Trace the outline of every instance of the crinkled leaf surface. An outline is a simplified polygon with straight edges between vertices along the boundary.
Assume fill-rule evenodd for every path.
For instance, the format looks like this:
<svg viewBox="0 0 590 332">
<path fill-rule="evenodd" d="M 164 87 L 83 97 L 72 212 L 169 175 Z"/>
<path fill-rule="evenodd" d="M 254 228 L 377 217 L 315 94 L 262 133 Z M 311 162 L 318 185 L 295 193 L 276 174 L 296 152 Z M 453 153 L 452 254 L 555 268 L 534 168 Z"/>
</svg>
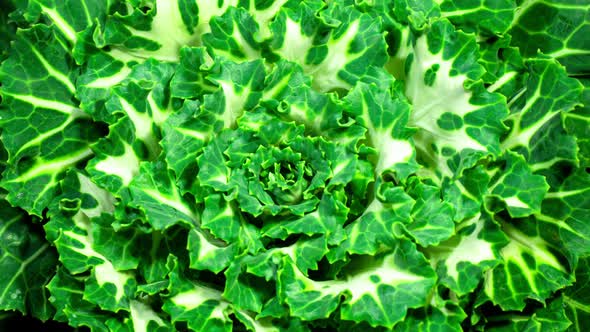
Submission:
<svg viewBox="0 0 590 332">
<path fill-rule="evenodd" d="M 589 162 L 588 4 L 580 0 L 383 0 L 363 1 L 341 0 L 211 0 L 2 1 L 0 16 L 0 329 L 20 316 L 60 322 L 73 328 L 101 331 L 274 331 L 586 331 L 588 324 L 589 187 Z"/>
</svg>

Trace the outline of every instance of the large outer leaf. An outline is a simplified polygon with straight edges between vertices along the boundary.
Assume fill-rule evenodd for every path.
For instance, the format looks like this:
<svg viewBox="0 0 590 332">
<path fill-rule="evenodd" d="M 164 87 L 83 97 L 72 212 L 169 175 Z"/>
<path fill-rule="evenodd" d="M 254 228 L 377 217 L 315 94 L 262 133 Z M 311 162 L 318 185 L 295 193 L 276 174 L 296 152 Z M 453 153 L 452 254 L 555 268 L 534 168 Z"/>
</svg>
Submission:
<svg viewBox="0 0 590 332">
<path fill-rule="evenodd" d="M 422 35 L 418 36 L 405 60 L 405 69 L 406 93 L 413 106 L 409 124 L 418 128 L 414 138 L 418 153 L 418 161 L 423 164 L 434 178 L 452 178 L 461 173 L 463 169 L 471 167 L 481 157 L 490 154 L 495 155 L 500 152 L 499 139 L 505 128 L 502 122 L 508 112 L 502 95 L 487 92 L 480 82 L 473 82 L 481 77 L 484 69 L 477 63 L 478 57 L 477 46 L 473 37 L 457 31 L 447 20 L 435 20 Z"/>
<path fill-rule="evenodd" d="M 278 277 L 279 297 L 289 305 L 289 309 L 292 315 L 307 320 L 326 318 L 340 305 L 340 313 L 341 319 L 359 322 L 365 322 L 374 327 L 381 326 L 390 328 L 403 319 L 408 308 L 420 307 L 426 304 L 427 296 L 434 284 L 435 278 L 434 271 L 426 264 L 423 256 L 419 253 L 411 242 L 401 240 L 393 252 L 378 258 L 373 261 L 371 257 L 361 256 L 356 263 L 360 265 L 356 271 L 353 266 L 350 274 L 346 275 L 344 280 L 324 281 L 315 281 L 304 276 L 297 268 L 289 258 L 284 258 Z M 340 298 L 344 294 L 345 300 L 340 304 Z"/>
<path fill-rule="evenodd" d="M 512 149 L 524 155 L 531 168 L 536 171 L 547 168 L 560 161 L 577 162 L 576 145 L 573 137 L 567 135 L 562 125 L 562 114 L 571 111 L 575 106 L 579 105 L 582 86 L 577 80 L 568 77 L 564 69 L 555 60 L 540 58 L 526 61 L 526 78 L 523 88 L 513 96 L 509 96 L 511 113 L 507 120 L 507 124 L 511 127 L 509 134 L 504 137 L 501 144 L 503 149 Z"/>
<path fill-rule="evenodd" d="M 510 32 L 514 38 L 512 44 L 519 47 L 525 57 L 534 57 L 538 50 L 555 58 L 567 68 L 568 73 L 579 75 L 590 73 L 590 44 L 587 37 L 590 32 L 590 17 L 589 13 L 590 6 L 585 0 L 554 0 L 548 1 L 534 0 L 526 1 L 518 0 L 519 8 L 515 15 L 512 28 Z"/>
<path fill-rule="evenodd" d="M 442 18 L 446 17 L 455 25 L 467 32 L 474 32 L 487 37 L 495 35 L 502 35 L 509 29 L 513 19 L 515 7 L 516 3 L 512 0 L 480 0 L 476 1 L 468 0 L 444 0 L 439 3 Z"/>
<path fill-rule="evenodd" d="M 70 0 L 66 1 L 46 0 L 32 0 L 28 2 L 28 7 L 25 16 L 28 21 L 36 21 L 42 17 L 46 22 L 51 23 L 60 34 L 73 45 L 79 38 L 78 33 L 93 25 L 97 21 L 102 21 L 105 17 L 110 7 L 116 0 L 93 1 L 91 0 Z"/>
<path fill-rule="evenodd" d="M 30 213 L 39 215 L 48 204 L 55 192 L 56 185 L 65 170 L 92 155 L 89 144 L 97 139 L 102 133 L 88 116 L 78 106 L 74 96 L 75 92 L 74 81 L 76 77 L 76 68 L 63 40 L 56 36 L 51 28 L 38 25 L 28 30 L 20 30 L 9 57 L 0 67 L 1 94 L 4 107 L 2 111 L 2 139 L 9 156 L 9 166 L 4 175 L 2 186 L 8 190 L 7 200 L 11 203 L 27 209 Z"/>
<path fill-rule="evenodd" d="M 590 254 L 590 226 L 588 223 L 590 216 L 590 174 L 582 170 L 578 170 L 565 179 L 561 185 L 556 188 L 552 188 L 543 201 L 541 211 L 535 214 L 535 217 L 544 237 L 551 240 L 557 246 L 564 249 L 563 254 L 567 256 L 570 260 L 575 261 L 575 257 L 583 257 Z"/>
</svg>

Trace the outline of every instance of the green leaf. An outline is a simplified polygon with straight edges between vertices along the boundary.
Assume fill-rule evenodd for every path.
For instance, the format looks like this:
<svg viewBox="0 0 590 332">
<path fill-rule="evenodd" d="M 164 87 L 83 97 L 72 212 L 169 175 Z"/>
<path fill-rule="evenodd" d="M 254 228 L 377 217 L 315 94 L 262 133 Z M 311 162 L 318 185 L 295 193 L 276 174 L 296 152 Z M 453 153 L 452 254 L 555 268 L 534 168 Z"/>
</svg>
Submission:
<svg viewBox="0 0 590 332">
<path fill-rule="evenodd" d="M 516 313 L 497 317 L 489 317 L 489 322 L 486 331 L 502 332 L 519 331 L 569 331 L 571 324 L 566 315 L 564 299 L 561 296 L 549 302 L 546 306 L 534 310 L 530 316 L 523 316 Z"/>
<path fill-rule="evenodd" d="M 447 18 L 456 26 L 466 32 L 472 32 L 486 37 L 505 34 L 513 22 L 516 6 L 515 1 L 509 0 L 480 0 L 476 1 L 466 0 L 459 0 L 457 1 L 447 0 L 439 3 L 441 16 Z"/>
<path fill-rule="evenodd" d="M 584 88 L 581 102 L 582 102 L 584 106 L 578 107 L 572 111 L 565 114 L 564 122 L 564 126 L 568 134 L 575 136 L 578 149 L 578 159 L 581 165 L 586 166 L 590 165 L 590 131 L 590 80 L 586 79 L 579 80 L 584 86 Z"/>
<path fill-rule="evenodd" d="M 237 8 L 231 7 L 218 17 L 213 17 L 210 23 L 211 32 L 203 35 L 203 42 L 209 48 L 218 56 L 237 62 L 253 60 L 257 59 L 261 57 L 261 46 L 257 41 L 255 36 L 258 31 L 259 26 L 250 13 L 243 8 Z"/>
<path fill-rule="evenodd" d="M 231 202 L 228 202 L 221 194 L 210 194 L 204 200 L 205 208 L 202 217 L 202 227 L 208 230 L 216 237 L 228 243 L 235 242 L 238 238 L 240 227 L 242 220 L 241 215 Z"/>
<path fill-rule="evenodd" d="M 53 25 L 62 36 L 72 44 L 76 43 L 79 38 L 78 33 L 93 25 L 95 21 L 102 21 L 108 12 L 114 1 L 100 1 L 72 0 L 67 2 L 51 0 L 32 0 L 28 2 L 28 7 L 25 16 L 31 22 L 38 20 L 40 15 Z"/>
<path fill-rule="evenodd" d="M 553 292 L 571 284 L 574 276 L 569 272 L 569 267 L 564 265 L 554 253 L 556 249 L 542 237 L 541 225 L 522 220 L 516 226 L 507 222 L 502 223 L 502 228 L 508 237 L 509 242 L 500 252 L 504 262 L 485 275 L 484 291 L 494 304 L 498 305 L 504 310 L 522 310 L 525 305 L 525 300 L 532 299 L 543 303 Z"/>
<path fill-rule="evenodd" d="M 54 306 L 60 310 L 55 319 L 66 320 L 73 326 L 87 326 L 100 331 L 156 330 L 160 328 L 166 328 L 166 324 L 149 305 L 134 297 L 137 281 L 134 271 L 120 271 L 116 267 L 133 268 L 133 263 L 129 266 L 121 263 L 122 257 L 130 257 L 124 252 L 103 251 L 105 242 L 96 236 L 99 232 L 103 236 L 110 234 L 114 237 L 122 236 L 105 226 L 98 224 L 99 218 L 112 213 L 114 198 L 107 192 L 99 188 L 81 173 L 69 172 L 61 184 L 62 195 L 53 202 L 48 213 L 51 219 L 45 226 L 48 239 L 55 244 L 64 267 L 57 272 L 48 287 L 52 295 L 50 300 Z M 118 316 L 113 315 L 118 311 L 125 313 Z"/>
<path fill-rule="evenodd" d="M 189 232 L 187 248 L 189 252 L 190 262 L 190 267 L 199 270 L 208 270 L 217 273 L 228 267 L 237 254 L 238 247 L 234 244 L 228 245 L 219 241 L 212 239 L 202 232 L 196 229 L 194 229 Z"/>
<path fill-rule="evenodd" d="M 63 41 L 53 33 L 52 29 L 41 25 L 37 25 L 31 29 L 19 31 L 15 42 L 8 59 L 0 66 L 1 93 L 3 106 L 1 116 L 2 140 L 9 155 L 9 165 L 4 174 L 2 185 L 8 192 L 7 200 L 11 203 L 27 209 L 32 214 L 39 215 L 53 198 L 57 183 L 65 170 L 87 159 L 92 155 L 89 144 L 97 139 L 102 133 L 96 124 L 78 106 L 74 96 L 75 90 L 76 68 Z"/>
<path fill-rule="evenodd" d="M 497 92 L 509 97 L 513 96 L 519 93 L 527 77 L 521 74 L 526 69 L 522 56 L 517 47 L 510 47 L 511 35 L 506 35 L 501 38 L 487 40 L 489 41 L 479 43 L 481 57 L 480 62 L 484 67 L 486 71 L 482 78 L 487 85 L 490 85 L 486 88 L 491 92 Z"/>
<path fill-rule="evenodd" d="M 453 219 L 453 207 L 449 204 L 440 200 L 440 193 L 437 187 L 426 185 L 414 179 L 408 185 L 407 189 L 410 196 L 415 199 L 415 203 L 412 209 L 412 221 L 405 226 L 406 230 L 413 239 L 419 244 L 423 246 L 428 246 L 435 245 L 451 237 L 455 231 L 455 227 Z"/>
<path fill-rule="evenodd" d="M 516 5 L 514 1 L 508 0 L 461 0 L 453 1 L 449 0 L 435 1 L 396 0 L 394 8 L 397 18 L 400 22 L 409 23 L 413 28 L 422 29 L 429 19 L 440 17 L 448 19 L 453 25 L 466 32 L 475 33 L 482 38 L 487 38 L 505 34 L 513 22 L 514 13 Z"/>
<path fill-rule="evenodd" d="M 109 127 L 109 136 L 99 139 L 92 147 L 96 156 L 89 161 L 86 169 L 96 183 L 114 193 L 123 195 L 122 191 L 129 186 L 131 182 L 139 173 L 140 161 L 148 158 L 147 154 L 142 148 L 140 143 L 136 143 L 135 129 L 130 119 L 126 115 L 116 123 Z"/>
<path fill-rule="evenodd" d="M 393 0 L 391 5 L 393 8 L 395 20 L 405 24 L 408 24 L 412 27 L 419 30 L 423 29 L 428 20 L 436 17 L 440 17 L 440 8 L 435 1 L 427 0 L 423 1 L 409 0 Z"/>
<path fill-rule="evenodd" d="M 394 327 L 394 331 L 450 331 L 460 332 L 464 330 L 461 325 L 462 322 L 467 316 L 460 306 L 450 301 L 445 301 L 436 296 L 431 305 L 424 308 L 409 310 L 407 315 L 404 320 Z"/>
<path fill-rule="evenodd" d="M 590 46 L 587 41 L 586 37 L 590 31 L 590 18 L 586 14 L 590 7 L 586 2 L 573 0 L 561 0 L 557 1 L 523 1 L 515 15 L 510 33 L 513 37 L 512 44 L 518 47 L 525 57 L 535 57 L 538 50 L 556 59 L 567 68 L 568 73 L 577 75 L 588 74 L 590 70 L 589 62 L 590 54 Z"/>
<path fill-rule="evenodd" d="M 298 75 L 294 73 L 293 78 L 297 85 L 295 89 L 291 91 L 289 95 L 281 99 L 276 110 L 280 118 L 305 125 L 305 131 L 315 136 L 322 136 L 346 146 L 355 147 L 358 141 L 362 139 L 365 132 L 365 129 L 347 121 L 343 115 L 344 108 L 337 100 L 335 94 L 327 94 L 319 93 L 312 89 L 307 83 L 303 84 L 296 83 Z"/>
<path fill-rule="evenodd" d="M 10 22 L 9 14 L 14 11 L 14 4 L 7 2 L 3 2 L 4 9 L 0 17 L 0 49 L 2 50 L 0 53 L 0 61 L 4 61 L 7 56 L 7 51 L 9 50 L 10 42 L 15 39 L 16 33 L 16 25 L 14 22 Z"/>
<path fill-rule="evenodd" d="M 18 209 L 12 207 L 3 199 L 0 205 L 2 213 L 0 220 L 0 269 L 2 273 L 0 280 L 0 309 L 5 310 L 17 310 L 25 314 L 29 314 L 44 321 L 52 317 L 55 311 L 48 301 L 49 294 L 45 287 L 55 272 L 57 261 L 57 256 L 55 251 L 45 239 L 38 225 L 34 225 L 25 213 Z"/>
<path fill-rule="evenodd" d="M 132 273 L 118 271 L 110 260 L 94 248 L 93 228 L 98 226 L 91 223 L 91 218 L 99 216 L 103 213 L 112 213 L 113 207 L 112 197 L 105 191 L 99 188 L 83 175 L 75 172 L 69 172 L 61 185 L 63 194 L 54 201 L 50 208 L 51 221 L 44 225 L 48 239 L 54 243 L 60 256 L 60 260 L 71 273 L 78 274 L 90 271 L 90 276 L 85 280 L 84 299 L 96 304 L 106 310 L 128 309 L 130 304 L 129 297 L 134 291 L 136 281 Z"/>
<path fill-rule="evenodd" d="M 342 89 L 350 89 L 357 81 L 370 72 L 372 66 L 379 67 L 385 65 L 386 59 L 385 41 L 380 32 L 380 22 L 367 14 L 362 14 L 350 6 L 346 7 L 337 2 L 333 2 L 325 10 L 318 12 L 316 6 L 302 4 L 297 9 L 282 9 L 271 26 L 273 37 L 271 43 L 272 52 L 284 59 L 298 63 L 302 66 L 305 73 L 313 77 L 313 86 L 317 91 L 324 92 Z"/>
<path fill-rule="evenodd" d="M 177 61 L 179 57 L 179 50 L 184 46 L 198 46 L 202 43 L 201 36 L 209 30 L 208 23 L 213 16 L 223 13 L 229 6 L 229 1 L 220 5 L 215 4 L 211 5 L 204 1 L 199 1 L 192 3 L 181 1 L 166 2 L 158 1 L 146 3 L 135 1 L 129 5 L 125 11 L 120 11 L 108 18 L 103 26 L 96 28 L 93 38 L 96 45 L 100 48 L 107 46 L 130 54 L 141 59 L 146 59 L 151 57 L 160 61 Z"/>
<path fill-rule="evenodd" d="M 514 96 L 510 97 L 510 107 L 511 113 L 506 122 L 510 125 L 511 130 L 502 141 L 502 148 L 515 150 L 524 156 L 533 171 L 548 168 L 561 161 L 576 163 L 576 146 L 573 137 L 567 135 L 562 125 L 561 114 L 568 112 L 580 103 L 580 98 L 582 86 L 577 80 L 568 77 L 564 69 L 555 60 L 539 58 L 526 61 L 528 75 L 522 90 Z"/>
<path fill-rule="evenodd" d="M 342 0 L 338 1 L 258 0 L 149 0 L 109 1 L 0 0 L 0 137 L 0 269 L 0 330 L 19 315 L 93 331 L 342 331 L 584 331 L 590 310 L 586 294 L 590 240 L 588 117 L 587 42 L 582 38 L 588 27 L 587 4 L 576 0 Z"/>
<path fill-rule="evenodd" d="M 474 167 L 463 171 L 462 175 L 454 181 L 450 180 L 443 181 L 442 185 L 442 189 L 444 201 L 451 203 L 455 211 L 454 220 L 457 222 L 472 218 L 480 212 L 482 204 L 487 193 L 490 180 L 490 175 L 488 170 L 482 165 L 478 165 Z"/>
<path fill-rule="evenodd" d="M 394 85 L 396 91 L 395 100 L 389 91 L 375 85 L 359 83 L 353 89 L 345 98 L 349 105 L 348 111 L 353 114 L 356 121 L 367 129 L 367 137 L 371 147 L 377 149 L 378 159 L 376 169 L 376 175 L 386 171 L 395 171 L 400 180 L 404 180 L 409 174 L 417 170 L 418 166 L 415 160 L 415 150 L 411 138 L 413 131 L 407 127 L 410 114 L 410 105 L 403 96 L 401 84 Z"/>
<path fill-rule="evenodd" d="M 168 170 L 164 160 L 159 160 L 153 163 L 144 162 L 140 164 L 139 175 L 133 179 L 129 187 L 131 198 L 130 204 L 144 212 L 149 223 L 155 230 L 163 230 L 176 224 L 181 223 L 189 227 L 199 224 L 200 217 L 195 208 L 188 199 L 184 197 L 175 185 L 176 181 L 173 171 Z"/>
<path fill-rule="evenodd" d="M 213 133 L 221 127 L 221 121 L 216 119 L 217 115 L 203 107 L 196 101 L 186 100 L 182 108 L 170 116 L 162 126 L 163 138 L 161 142 L 167 165 L 174 171 L 177 177 L 177 182 L 183 193 L 189 190 L 195 181 L 193 172 L 196 165 L 196 158 L 201 154 L 203 147 L 207 144 Z"/>
<path fill-rule="evenodd" d="M 365 211 L 358 219 L 346 226 L 346 237 L 342 244 L 337 247 L 332 249 L 328 254 L 329 260 L 333 262 L 344 258 L 344 253 L 368 255 L 374 255 L 382 251 L 384 247 L 393 249 L 397 244 L 395 230 L 396 225 L 407 223 L 411 220 L 410 214 L 415 202 L 401 187 L 395 187 L 388 183 L 382 184 L 376 198 L 370 202 Z"/>
<path fill-rule="evenodd" d="M 501 263 L 500 249 L 506 245 L 508 240 L 496 222 L 488 214 L 479 214 L 471 219 L 461 222 L 457 227 L 456 235 L 439 245 L 426 248 L 425 253 L 435 267 L 441 283 L 460 296 L 472 292 L 480 283 L 486 272 Z"/>
<path fill-rule="evenodd" d="M 229 300 L 233 304 L 234 308 L 241 310 L 248 310 L 253 312 L 260 313 L 262 309 L 263 304 L 273 296 L 274 287 L 269 287 L 268 283 L 262 278 L 252 274 L 245 273 L 252 256 L 242 256 L 242 257 L 232 261 L 230 266 L 225 272 L 226 280 L 223 297 Z"/>
<path fill-rule="evenodd" d="M 285 105 L 284 101 L 290 97 L 296 90 L 301 88 L 302 86 L 311 87 L 311 79 L 303 72 L 303 68 L 296 63 L 288 61 L 284 59 L 280 59 L 274 66 L 274 67 L 268 74 L 265 79 L 263 92 L 260 104 L 271 110 L 277 111 L 283 108 L 281 104 Z"/>
<path fill-rule="evenodd" d="M 203 93 L 215 92 L 215 86 L 210 82 L 206 78 L 208 71 L 213 64 L 213 59 L 211 59 L 204 48 L 191 47 L 184 47 L 180 49 L 180 60 L 170 84 L 171 95 L 174 97 L 183 98 L 201 97 Z"/>
<path fill-rule="evenodd" d="M 563 249 L 563 254 L 572 260 L 576 257 L 583 257 L 590 254 L 589 248 L 590 242 L 590 228 L 586 221 L 590 216 L 590 201 L 587 196 L 590 191 L 590 174 L 581 169 L 574 172 L 568 177 L 563 182 L 558 188 L 552 188 L 543 201 L 540 212 L 535 214 L 536 221 L 544 237 L 551 240 L 557 246 Z"/>
<path fill-rule="evenodd" d="M 96 307 L 96 305 L 89 302 L 82 297 L 84 286 L 82 281 L 71 275 L 63 268 L 59 268 L 47 287 L 49 291 L 52 295 L 49 300 L 57 310 L 54 319 L 60 321 L 67 321 L 70 326 L 79 327 L 85 326 L 90 328 L 94 331 L 109 331 L 107 324 L 111 325 L 115 319 L 115 314 L 102 311 Z"/>
<path fill-rule="evenodd" d="M 180 322 L 187 322 L 188 327 L 194 331 L 232 331 L 232 321 L 229 316 L 231 308 L 230 304 L 222 296 L 222 291 L 216 289 L 210 286 L 194 282 L 184 276 L 181 269 L 180 264 L 177 260 L 169 261 L 172 266 L 170 269 L 169 297 L 165 300 L 162 309 L 170 315 L 173 323 Z"/>
<path fill-rule="evenodd" d="M 343 294 L 345 298 L 340 308 L 340 315 L 342 319 L 358 322 L 365 322 L 374 327 L 381 326 L 390 328 L 403 319 L 408 308 L 413 308 L 425 305 L 427 296 L 434 284 L 435 278 L 434 271 L 427 265 L 425 260 L 412 243 L 404 240 L 400 242 L 393 252 L 380 257 L 361 256 L 351 262 L 359 266 L 351 265 L 343 280 L 315 281 L 306 277 L 297 269 L 289 258 L 284 258 L 278 276 L 279 297 L 289 305 L 290 313 L 294 316 L 307 320 L 326 318 L 340 305 L 340 298 Z M 388 306 L 395 302 L 395 306 Z"/>
<path fill-rule="evenodd" d="M 492 197 L 497 198 L 503 201 L 509 214 L 515 218 L 524 217 L 540 211 L 541 207 L 541 203 L 549 187 L 543 176 L 533 174 L 529 166 L 521 155 L 509 152 L 501 157 L 500 162 L 506 164 L 495 171 L 493 167 L 492 170 L 491 182 L 488 189 L 488 197 Z"/>
<path fill-rule="evenodd" d="M 161 149 L 158 143 L 158 132 L 155 127 L 161 125 L 167 118 L 171 111 L 168 85 L 173 73 L 173 67 L 168 64 L 158 62 L 152 59 L 134 67 L 127 77 L 111 92 L 105 106 L 107 113 L 102 120 L 111 123 L 115 123 L 117 117 L 126 116 L 131 123 L 135 132 L 135 136 L 152 161 L 159 155 Z"/>
<path fill-rule="evenodd" d="M 111 94 L 112 87 L 120 83 L 130 74 L 133 67 L 138 64 L 137 59 L 126 53 L 116 50 L 112 50 L 108 52 L 97 51 L 93 50 L 90 54 L 88 59 L 82 68 L 81 74 L 76 81 L 76 87 L 80 101 L 80 107 L 88 113 L 102 118 L 106 117 L 106 111 L 104 108 L 104 104 Z"/>
<path fill-rule="evenodd" d="M 417 37 L 410 52 L 405 61 L 406 93 L 412 104 L 413 110 L 408 124 L 419 128 L 414 136 L 418 161 L 427 168 L 421 172 L 432 179 L 453 178 L 461 173 L 463 169 L 473 166 L 477 160 L 486 155 L 497 155 L 500 151 L 499 139 L 505 128 L 502 121 L 507 114 L 505 102 L 501 95 L 487 92 L 478 80 L 483 75 L 483 68 L 478 63 L 478 54 L 477 45 L 473 37 L 457 30 L 447 20 L 435 20 L 423 34 Z"/>
<path fill-rule="evenodd" d="M 564 292 L 564 299 L 565 309 L 567 317 L 572 323 L 568 330 L 578 332 L 583 331 L 584 327 L 590 322 L 590 298 L 588 295 L 588 288 L 590 284 L 590 261 L 588 257 L 581 259 L 575 272 L 576 281 L 572 286 L 567 288 Z"/>
<path fill-rule="evenodd" d="M 261 96 L 260 92 L 263 88 L 265 72 L 264 65 L 260 59 L 241 63 L 237 63 L 226 61 L 220 61 L 220 65 L 219 70 L 210 74 L 207 78 L 218 85 L 220 88 L 214 96 L 215 100 L 210 99 L 209 102 L 205 101 L 204 107 L 215 112 L 223 122 L 225 128 L 234 128 L 237 120 L 245 110 L 253 109 L 257 104 Z M 220 98 L 224 98 L 224 102 L 220 103 Z"/>
</svg>

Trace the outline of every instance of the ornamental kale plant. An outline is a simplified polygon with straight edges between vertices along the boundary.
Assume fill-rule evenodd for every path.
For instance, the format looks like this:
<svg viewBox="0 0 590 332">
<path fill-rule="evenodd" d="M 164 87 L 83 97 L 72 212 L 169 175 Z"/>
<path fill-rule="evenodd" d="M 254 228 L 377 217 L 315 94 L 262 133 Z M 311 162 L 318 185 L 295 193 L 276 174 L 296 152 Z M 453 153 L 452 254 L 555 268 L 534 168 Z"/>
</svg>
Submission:
<svg viewBox="0 0 590 332">
<path fill-rule="evenodd" d="M 0 172 L 0 328 L 27 319 L 92 331 L 587 331 L 590 327 L 590 4 L 585 0 L 219 0 L 0 0 Z"/>
</svg>

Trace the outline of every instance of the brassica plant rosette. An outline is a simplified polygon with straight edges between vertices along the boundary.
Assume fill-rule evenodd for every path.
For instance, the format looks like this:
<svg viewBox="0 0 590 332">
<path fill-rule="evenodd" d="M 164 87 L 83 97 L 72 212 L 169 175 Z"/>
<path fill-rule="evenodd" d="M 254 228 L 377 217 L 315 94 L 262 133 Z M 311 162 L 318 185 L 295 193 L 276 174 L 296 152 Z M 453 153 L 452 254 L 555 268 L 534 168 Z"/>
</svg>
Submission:
<svg viewBox="0 0 590 332">
<path fill-rule="evenodd" d="M 23 323 L 66 331 L 294 331 L 587 331 L 590 321 L 590 4 L 581 0 L 422 1 L 404 0 L 229 0 L 219 1 L 197 0 L 1 0 L 0 5 L 0 194 L 0 330 Z"/>
</svg>

